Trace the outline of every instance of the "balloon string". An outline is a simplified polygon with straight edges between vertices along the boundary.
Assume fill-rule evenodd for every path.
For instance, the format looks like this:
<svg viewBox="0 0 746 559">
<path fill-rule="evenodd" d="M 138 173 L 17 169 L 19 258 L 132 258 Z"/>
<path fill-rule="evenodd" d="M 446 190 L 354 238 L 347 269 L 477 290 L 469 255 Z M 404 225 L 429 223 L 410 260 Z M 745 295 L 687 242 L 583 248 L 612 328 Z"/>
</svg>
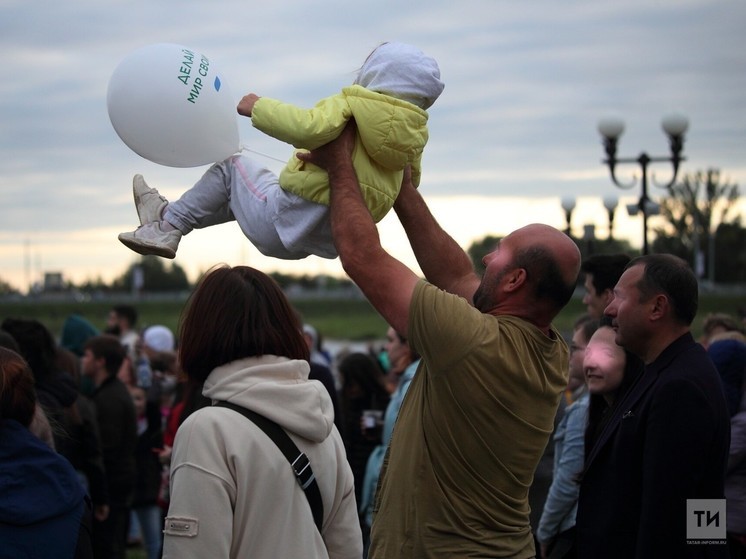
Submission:
<svg viewBox="0 0 746 559">
<path fill-rule="evenodd" d="M 286 161 L 287 160 L 282 160 L 255 150 L 249 148 L 242 144 L 241 149 L 243 151 L 247 151 L 261 156 L 281 163 L 285 163 Z"/>
</svg>

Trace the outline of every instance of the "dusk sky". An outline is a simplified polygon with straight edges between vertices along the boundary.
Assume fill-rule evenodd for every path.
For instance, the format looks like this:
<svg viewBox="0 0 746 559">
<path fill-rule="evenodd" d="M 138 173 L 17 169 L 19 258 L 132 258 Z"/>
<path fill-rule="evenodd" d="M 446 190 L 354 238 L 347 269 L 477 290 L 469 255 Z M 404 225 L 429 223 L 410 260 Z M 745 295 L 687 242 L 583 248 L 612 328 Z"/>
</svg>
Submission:
<svg viewBox="0 0 746 559">
<path fill-rule="evenodd" d="M 689 117 L 682 174 L 715 167 L 731 182 L 746 184 L 746 34 L 746 3 L 739 1 L 683 0 L 608 2 L 542 0 L 523 2 L 493 0 L 382 2 L 240 2 L 227 0 L 166 2 L 72 0 L 60 3 L 0 2 L 0 43 L 5 53 L 0 91 L 0 163 L 0 278 L 23 290 L 46 271 L 61 271 L 71 280 L 118 277 L 138 257 L 118 242 L 117 233 L 133 229 L 138 220 L 131 197 L 131 177 L 137 172 L 173 200 L 201 176 L 208 167 L 176 168 L 158 165 L 135 154 L 118 138 L 107 115 L 106 94 L 110 77 L 120 61 L 137 48 L 156 43 L 179 43 L 207 55 L 221 70 L 236 102 L 249 91 L 306 107 L 350 84 L 367 54 L 382 41 L 393 40 L 415 44 L 438 61 L 446 90 L 429 111 L 430 140 L 425 150 L 421 189 L 439 220 L 463 246 L 488 234 L 501 235 L 536 220 L 564 229 L 560 198 L 571 195 L 579 200 L 572 228 L 580 236 L 585 222 L 594 222 L 601 237 L 607 234 L 607 218 L 600 200 L 609 194 L 636 199 L 640 190 L 619 191 L 609 180 L 596 124 L 610 114 L 626 120 L 619 156 L 668 155 L 668 143 L 659 125 L 663 116 L 674 111 Z M 295 263 L 262 258 L 234 224 L 194 232 L 183 239 L 176 261 L 193 278 L 216 262 L 245 263 L 268 271 L 341 273 L 338 262 L 311 258 Z M 239 117 L 240 143 L 277 172 L 293 149 L 253 128 L 247 119 Z M 393 213 L 380 224 L 385 247 L 409 263 L 412 257 Z M 640 246 L 641 221 L 618 209 L 618 233 Z M 670 166 L 662 163 L 651 167 L 660 183 L 669 180 Z M 627 165 L 619 170 L 625 181 L 640 170 Z M 132 88 L 148 88 L 147 80 L 133 80 Z M 653 197 L 665 193 L 652 187 Z"/>
</svg>

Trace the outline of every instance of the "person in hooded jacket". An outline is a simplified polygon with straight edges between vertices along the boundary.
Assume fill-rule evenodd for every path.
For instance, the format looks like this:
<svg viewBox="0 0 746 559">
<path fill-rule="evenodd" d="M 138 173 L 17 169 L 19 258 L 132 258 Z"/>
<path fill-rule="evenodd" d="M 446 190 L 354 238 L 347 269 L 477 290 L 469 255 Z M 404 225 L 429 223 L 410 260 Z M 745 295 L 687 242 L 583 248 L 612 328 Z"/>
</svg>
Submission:
<svg viewBox="0 0 746 559">
<path fill-rule="evenodd" d="M 308 499 L 283 453 L 257 425 L 233 409 L 211 405 L 194 411 L 180 426 L 175 439 L 171 463 L 171 499 L 164 530 L 164 558 L 187 557 L 274 559 L 279 557 L 330 558 L 361 558 L 362 540 L 354 493 L 354 482 L 340 434 L 334 426 L 333 406 L 327 391 L 320 382 L 309 380 L 308 347 L 303 339 L 300 321 L 276 282 L 261 272 L 247 266 L 220 266 L 206 273 L 193 293 L 181 321 L 179 357 L 184 372 L 195 383 L 203 382 L 203 395 L 213 402 L 223 401 L 253 411 L 278 424 L 309 459 L 320 491 L 324 512 L 318 529 Z"/>
<path fill-rule="evenodd" d="M 128 522 L 136 478 L 135 452 L 137 441 L 137 424 L 134 404 L 126 387 L 117 377 L 127 350 L 116 336 L 105 334 L 90 338 L 85 345 L 81 365 L 82 374 L 92 380 L 95 387 L 92 397 L 100 432 L 101 448 L 104 465 L 108 498 L 108 511 L 104 508 L 95 516 L 93 545 L 97 559 L 125 559 Z"/>
<path fill-rule="evenodd" d="M 731 422 L 731 435 L 724 489 L 726 501 L 726 516 L 727 538 L 731 559 L 746 559 L 746 395 L 744 378 L 746 374 L 746 338 L 740 331 L 730 330 L 717 333 L 708 339 L 707 351 L 721 379 Z"/>
<path fill-rule="evenodd" d="M 237 107 L 238 113 L 251 118 L 253 126 L 265 133 L 303 150 L 312 150 L 337 137 L 352 118 L 358 126 L 353 161 L 369 211 L 377 222 L 392 208 L 400 189 L 404 168 L 411 164 L 413 185 L 418 186 L 421 173 L 421 157 L 428 139 L 428 109 L 440 95 L 444 87 L 437 62 L 414 46 L 396 42 L 385 42 L 372 51 L 363 64 L 353 85 L 343 88 L 340 93 L 324 99 L 308 110 L 252 93 L 243 97 Z M 236 220 L 246 236 L 263 254 L 284 259 L 302 259 L 310 254 L 335 259 L 337 253 L 332 240 L 329 213 L 329 185 L 326 171 L 292 156 L 279 177 L 241 152 L 211 167 L 200 180 L 177 201 L 170 203 L 138 175 L 133 178 L 134 199 L 141 226 L 134 231 L 120 234 L 118 240 L 136 252 L 174 258 L 181 237 L 194 229 Z"/>
<path fill-rule="evenodd" d="M 0 347 L 0 489 L 0 559 L 17 559 L 26 558 L 43 559 L 92 558 L 91 539 L 91 507 L 77 473 L 68 461 L 35 435 L 30 429 L 39 404 L 35 390 L 33 373 L 21 355 L 4 347 Z"/>
<path fill-rule="evenodd" d="M 79 392 L 72 376 L 57 366 L 58 348 L 53 336 L 47 327 L 36 319 L 16 318 L 6 318 L 0 327 L 11 335 L 18 345 L 19 353 L 28 364 L 34 376 L 37 397 L 52 425 L 59 427 L 53 431 L 54 444 L 57 451 L 70 460 L 72 456 L 70 427 L 71 417 L 77 413 L 74 408 Z"/>
<path fill-rule="evenodd" d="M 87 318 L 75 313 L 68 315 L 63 323 L 60 335 L 60 346 L 80 357 L 83 354 L 85 342 L 92 337 L 99 335 L 100 331 Z"/>
</svg>

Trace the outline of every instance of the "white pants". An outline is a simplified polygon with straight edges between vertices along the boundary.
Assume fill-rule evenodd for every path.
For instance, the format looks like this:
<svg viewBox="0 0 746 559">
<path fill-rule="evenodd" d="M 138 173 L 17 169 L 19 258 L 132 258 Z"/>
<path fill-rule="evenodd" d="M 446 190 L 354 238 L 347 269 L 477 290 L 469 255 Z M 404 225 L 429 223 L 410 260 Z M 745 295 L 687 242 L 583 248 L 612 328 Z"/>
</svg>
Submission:
<svg viewBox="0 0 746 559">
<path fill-rule="evenodd" d="M 326 258 L 335 258 L 337 253 L 333 243 L 328 206 L 311 202 L 281 188 L 277 175 L 241 153 L 213 165 L 194 186 L 182 195 L 180 199 L 169 204 L 163 217 L 185 235 L 193 230 L 236 220 L 245 235 L 264 255 L 284 259 L 300 259 L 312 254 Z"/>
</svg>

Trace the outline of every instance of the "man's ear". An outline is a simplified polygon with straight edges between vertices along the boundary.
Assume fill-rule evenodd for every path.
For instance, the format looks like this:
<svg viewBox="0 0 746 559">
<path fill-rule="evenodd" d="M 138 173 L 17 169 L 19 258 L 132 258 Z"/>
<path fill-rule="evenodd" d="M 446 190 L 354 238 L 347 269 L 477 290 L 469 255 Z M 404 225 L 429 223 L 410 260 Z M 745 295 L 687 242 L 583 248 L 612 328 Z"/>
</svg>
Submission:
<svg viewBox="0 0 746 559">
<path fill-rule="evenodd" d="M 527 279 L 527 274 L 525 269 L 521 268 L 517 268 L 512 270 L 506 274 L 504 288 L 506 292 L 511 292 L 516 290 L 526 283 Z"/>
<path fill-rule="evenodd" d="M 659 320 L 667 315 L 669 308 L 669 301 L 667 296 L 661 293 L 654 296 L 649 303 L 650 307 L 649 318 L 654 321 Z"/>
</svg>

